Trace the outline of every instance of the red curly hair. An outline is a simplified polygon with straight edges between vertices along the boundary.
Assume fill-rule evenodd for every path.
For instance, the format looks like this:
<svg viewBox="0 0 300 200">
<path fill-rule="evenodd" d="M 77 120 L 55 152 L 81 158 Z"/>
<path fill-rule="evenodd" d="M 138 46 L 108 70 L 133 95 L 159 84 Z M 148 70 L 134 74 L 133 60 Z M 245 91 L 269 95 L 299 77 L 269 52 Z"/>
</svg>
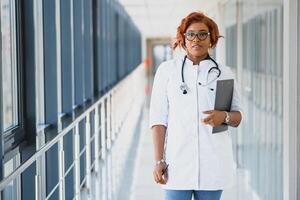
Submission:
<svg viewBox="0 0 300 200">
<path fill-rule="evenodd" d="M 189 26 L 194 23 L 204 23 L 208 28 L 210 33 L 211 45 L 212 48 L 215 48 L 217 44 L 219 37 L 223 37 L 219 35 L 219 30 L 217 25 L 213 20 L 202 13 L 200 12 L 193 12 L 189 14 L 189 15 L 182 19 L 181 23 L 178 27 L 177 30 L 176 39 L 172 47 L 174 49 L 178 47 L 186 49 L 185 48 L 185 39 L 184 34 Z"/>
</svg>

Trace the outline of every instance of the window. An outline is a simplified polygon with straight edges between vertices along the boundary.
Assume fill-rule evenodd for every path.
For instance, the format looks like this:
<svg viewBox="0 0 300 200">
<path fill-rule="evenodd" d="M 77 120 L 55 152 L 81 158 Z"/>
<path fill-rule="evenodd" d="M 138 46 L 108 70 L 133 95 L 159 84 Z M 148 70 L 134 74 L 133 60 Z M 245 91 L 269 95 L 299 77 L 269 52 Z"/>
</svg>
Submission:
<svg viewBox="0 0 300 200">
<path fill-rule="evenodd" d="M 20 5 L 18 0 L 4 0 L 0 2 L 1 16 L 1 69 L 1 96 L 2 100 L 1 105 L 2 117 L 1 121 L 2 129 L 1 139 L 3 143 L 4 154 L 5 154 L 21 142 L 24 137 L 23 99 L 21 95 L 23 90 L 21 84 L 22 80 L 22 69 L 20 66 L 21 61 L 20 52 L 20 37 L 19 32 L 20 26 L 20 20 L 18 20 L 20 16 Z"/>
<path fill-rule="evenodd" d="M 236 66 L 239 70 L 241 89 L 244 114 L 248 119 L 241 124 L 241 134 L 233 135 L 235 143 L 234 148 L 236 151 L 236 160 L 241 172 L 245 171 L 251 178 L 247 185 L 239 184 L 238 188 L 242 191 L 243 187 L 247 187 L 248 191 L 255 191 L 259 199 L 274 200 L 283 199 L 283 152 L 283 125 L 282 113 L 283 105 L 282 101 L 283 85 L 283 73 L 281 73 L 283 68 L 283 40 L 282 36 L 283 24 L 283 1 L 272 0 L 267 3 L 256 0 L 244 0 L 239 2 L 233 1 L 229 1 L 225 7 L 226 19 L 226 63 L 229 65 L 235 65 L 237 58 L 241 59 L 241 65 Z M 236 199 L 244 199 L 245 193 L 241 192 Z M 244 183 L 243 177 L 239 177 L 239 183 Z M 232 14 L 235 9 L 238 14 Z M 243 40 L 236 40 L 241 37 Z"/>
<path fill-rule="evenodd" d="M 237 30 L 238 32 L 237 25 L 237 17 L 236 19 L 237 13 L 237 5 L 236 1 L 228 1 L 225 5 L 224 11 L 225 23 L 225 33 L 220 33 L 225 35 L 223 39 L 225 42 L 226 53 L 225 56 L 226 65 L 236 70 L 237 66 L 237 57 L 238 51 L 237 53 L 238 42 L 237 44 L 238 39 Z"/>
<path fill-rule="evenodd" d="M 172 53 L 172 49 L 171 49 L 170 45 L 166 44 L 155 44 L 152 50 L 153 56 L 152 58 L 153 62 L 153 66 L 155 70 L 156 71 L 158 67 L 162 62 L 172 58 L 173 57 Z"/>
<path fill-rule="evenodd" d="M 2 56 L 2 69 L 2 91 L 3 101 L 2 105 L 3 113 L 3 130 L 7 130 L 13 128 L 11 127 L 17 126 L 19 122 L 18 117 L 18 78 L 17 71 L 16 38 L 16 20 L 15 5 L 15 1 L 11 0 L 1 0 L 1 36 L 2 44 L 1 48 Z"/>
<path fill-rule="evenodd" d="M 237 66 L 237 25 L 235 24 L 227 28 L 226 29 L 226 65 L 231 67 L 236 68 Z"/>
<path fill-rule="evenodd" d="M 15 179 L 11 181 L 9 185 L 3 191 L 2 196 L 3 200 L 20 199 L 21 199 L 20 194 L 21 196 L 21 178 L 20 176 Z M 5 162 L 4 167 L 4 177 L 5 177 L 11 174 L 20 164 L 20 154 L 17 154 L 9 160 Z"/>
</svg>

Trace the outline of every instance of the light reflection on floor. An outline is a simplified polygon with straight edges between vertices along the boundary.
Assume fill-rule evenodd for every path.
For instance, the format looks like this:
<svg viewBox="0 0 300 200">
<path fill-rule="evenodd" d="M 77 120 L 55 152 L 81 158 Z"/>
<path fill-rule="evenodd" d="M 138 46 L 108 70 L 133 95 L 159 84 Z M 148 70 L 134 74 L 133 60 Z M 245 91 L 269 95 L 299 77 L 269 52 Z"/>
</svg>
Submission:
<svg viewBox="0 0 300 200">
<path fill-rule="evenodd" d="M 140 128 L 139 126 L 140 133 L 140 137 L 132 137 L 134 140 L 138 140 L 129 144 L 136 144 L 137 152 L 130 152 L 135 156 L 130 158 L 134 160 L 134 164 L 128 162 L 130 166 L 129 167 L 134 169 L 131 174 L 127 174 L 126 179 L 122 181 L 123 183 L 122 189 L 113 188 L 113 180 L 108 180 L 107 173 L 115 173 L 109 166 L 109 163 L 100 163 L 101 172 L 98 177 L 94 172 L 92 175 L 92 189 L 89 195 L 88 195 L 87 191 L 83 191 L 81 197 L 82 200 L 154 200 L 163 200 L 163 190 L 154 182 L 152 177 L 153 161 L 153 156 L 152 137 L 147 125 L 148 125 L 148 111 L 146 108 L 141 117 Z M 258 196 L 252 191 L 248 183 L 250 181 L 247 172 L 241 169 L 237 169 L 237 183 L 235 187 L 229 190 L 225 190 L 222 196 L 222 200 L 259 200 Z M 114 162 L 115 158 L 111 160 L 111 155 L 114 155 L 113 151 L 112 154 L 108 154 L 108 161 Z M 100 184 L 106 180 L 108 184 Z M 120 178 L 120 174 L 115 177 Z M 110 190 L 107 188 L 111 184 Z M 129 185 L 126 183 L 132 183 Z"/>
</svg>

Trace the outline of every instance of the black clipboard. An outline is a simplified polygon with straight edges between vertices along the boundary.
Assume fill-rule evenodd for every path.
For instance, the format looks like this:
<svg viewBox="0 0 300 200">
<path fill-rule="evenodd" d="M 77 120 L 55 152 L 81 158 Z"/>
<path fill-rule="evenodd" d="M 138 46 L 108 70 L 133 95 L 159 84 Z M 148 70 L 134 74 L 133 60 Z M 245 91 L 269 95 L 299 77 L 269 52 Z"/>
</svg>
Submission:
<svg viewBox="0 0 300 200">
<path fill-rule="evenodd" d="M 233 96 L 234 83 L 234 79 L 228 79 L 224 80 L 218 80 L 216 84 L 216 89 L 215 104 L 214 108 L 215 110 L 228 111 L 228 113 L 231 109 L 232 100 Z M 228 130 L 228 125 L 226 124 L 221 124 L 220 126 L 214 127 L 213 126 L 212 133 L 217 133 L 222 132 Z"/>
</svg>

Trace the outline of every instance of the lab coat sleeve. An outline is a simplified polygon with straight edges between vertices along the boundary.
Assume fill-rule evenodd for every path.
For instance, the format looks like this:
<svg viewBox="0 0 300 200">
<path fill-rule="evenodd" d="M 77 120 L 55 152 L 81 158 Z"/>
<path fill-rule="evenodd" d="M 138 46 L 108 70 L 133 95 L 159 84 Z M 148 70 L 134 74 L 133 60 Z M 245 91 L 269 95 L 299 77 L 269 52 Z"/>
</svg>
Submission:
<svg viewBox="0 0 300 200">
<path fill-rule="evenodd" d="M 167 127 L 168 118 L 169 106 L 167 94 L 167 90 L 168 74 L 167 67 L 163 62 L 158 68 L 155 75 L 152 90 L 150 105 L 149 128 L 150 127 L 151 128 L 155 125 L 163 125 Z"/>
<path fill-rule="evenodd" d="M 231 111 L 239 111 L 241 114 L 243 118 L 243 112 L 241 98 L 240 94 L 241 90 L 240 89 L 239 84 L 236 79 L 235 77 L 234 80 L 234 86 L 232 102 L 231 107 Z"/>
</svg>

